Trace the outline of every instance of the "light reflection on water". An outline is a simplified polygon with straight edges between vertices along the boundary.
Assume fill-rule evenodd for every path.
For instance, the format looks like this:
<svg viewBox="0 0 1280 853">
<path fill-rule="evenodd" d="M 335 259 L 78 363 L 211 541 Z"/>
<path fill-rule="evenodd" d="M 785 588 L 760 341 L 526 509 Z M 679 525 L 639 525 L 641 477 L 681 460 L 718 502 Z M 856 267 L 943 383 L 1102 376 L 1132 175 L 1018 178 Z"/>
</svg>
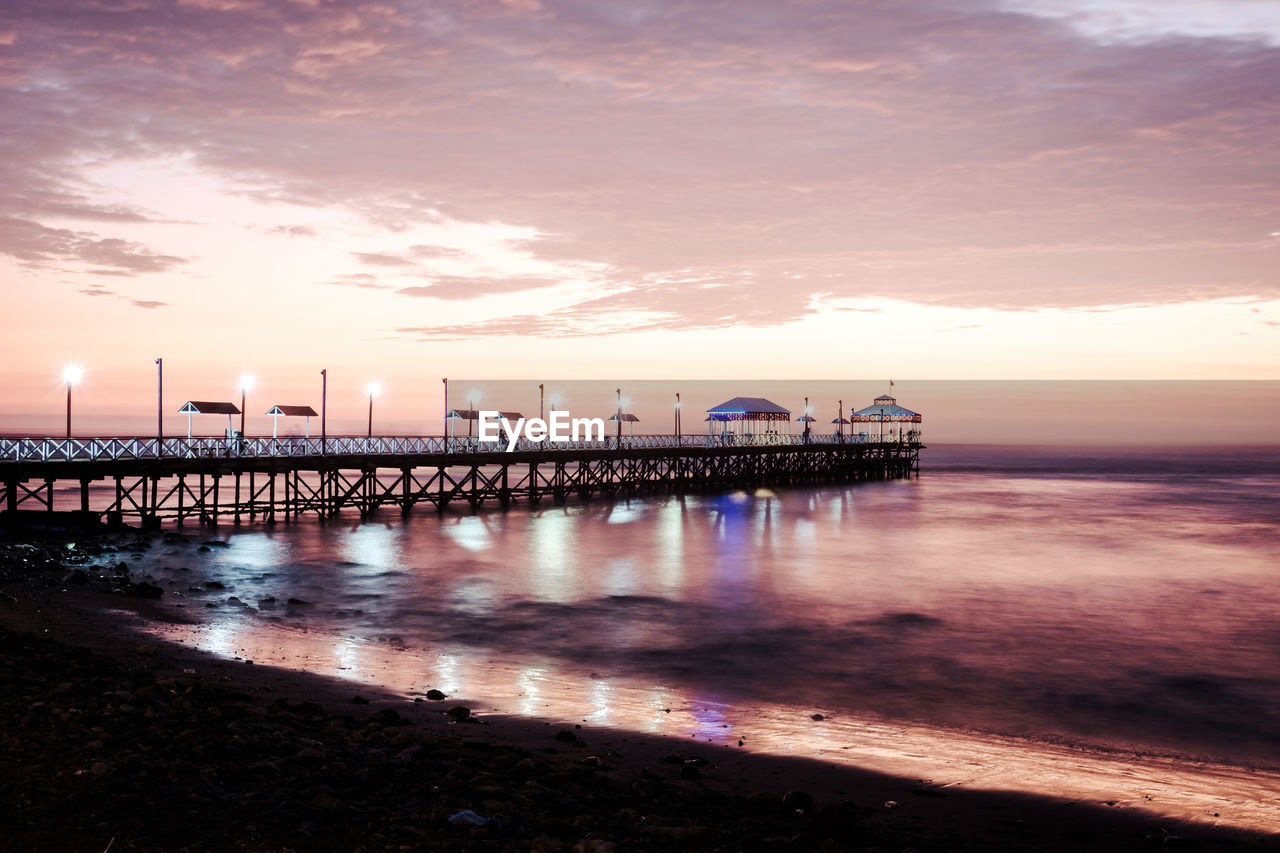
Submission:
<svg viewBox="0 0 1280 853">
<path fill-rule="evenodd" d="M 805 728 L 797 741 L 773 729 L 774 745 L 814 751 L 837 747 L 827 739 L 855 721 L 982 731 L 999 735 L 1195 755 L 1280 766 L 1280 582 L 1280 455 L 1242 461 L 1197 457 L 1162 466 L 1159 458 L 1111 455 L 1082 464 L 1068 456 L 1030 459 L 1003 469 L 976 458 L 945 458 L 915 481 L 526 509 L 439 518 L 428 513 L 361 524 L 307 524 L 235 533 L 231 548 L 200 556 L 179 545 L 152 557 L 148 568 L 161 577 L 181 562 L 226 584 L 226 593 L 190 593 L 194 605 L 235 594 L 251 604 L 266 596 L 310 602 L 256 613 L 219 604 L 196 633 L 203 646 L 221 654 L 246 654 L 412 690 L 434 686 L 517 714 L 552 717 L 727 741 L 738 731 L 819 710 L 844 722 Z"/>
</svg>

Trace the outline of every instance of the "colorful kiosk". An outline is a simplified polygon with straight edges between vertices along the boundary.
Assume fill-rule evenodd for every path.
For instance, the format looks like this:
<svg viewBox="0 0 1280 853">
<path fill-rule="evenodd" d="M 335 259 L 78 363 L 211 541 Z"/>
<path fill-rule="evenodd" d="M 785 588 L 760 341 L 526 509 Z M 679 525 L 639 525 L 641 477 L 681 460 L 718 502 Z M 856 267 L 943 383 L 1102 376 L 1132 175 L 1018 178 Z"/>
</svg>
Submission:
<svg viewBox="0 0 1280 853">
<path fill-rule="evenodd" d="M 721 424 L 720 438 L 723 443 L 743 443 L 748 444 L 779 443 L 789 440 L 779 431 L 790 426 L 790 411 L 764 398 L 736 397 L 707 410 L 708 436 L 714 439 L 716 425 Z"/>
<path fill-rule="evenodd" d="M 894 397 L 887 394 L 876 397 L 871 406 L 850 413 L 850 422 L 856 424 L 879 423 L 878 440 L 868 437 L 866 431 L 856 434 L 855 439 L 863 441 L 872 440 L 914 443 L 919 441 L 921 433 L 919 428 L 903 429 L 902 424 L 922 424 L 922 415 L 899 405 Z M 886 438 L 885 429 L 886 423 L 899 425 L 896 437 L 892 425 Z"/>
</svg>

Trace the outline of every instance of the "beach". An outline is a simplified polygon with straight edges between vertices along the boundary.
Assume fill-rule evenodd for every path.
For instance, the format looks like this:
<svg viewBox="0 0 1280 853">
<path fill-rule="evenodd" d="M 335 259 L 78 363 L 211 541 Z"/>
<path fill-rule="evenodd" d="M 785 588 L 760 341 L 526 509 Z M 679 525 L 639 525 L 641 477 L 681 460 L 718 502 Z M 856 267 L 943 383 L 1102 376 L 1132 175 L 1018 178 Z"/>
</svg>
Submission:
<svg viewBox="0 0 1280 853">
<path fill-rule="evenodd" d="M 216 657 L 138 627 L 181 617 L 151 597 L 145 578 L 75 569 L 86 548 L 84 536 L 71 553 L 57 535 L 31 543 L 6 540 L 0 593 L 5 713 L 3 848 L 17 850 L 742 850 L 1117 850 L 1175 844 L 1192 849 L 1272 848 L 1277 839 L 1268 832 L 1170 819 L 1128 803 L 1091 802 L 1015 793 L 938 787 L 928 779 L 894 777 L 843 764 L 761 754 L 733 745 L 660 737 L 578 723 L 472 712 L 486 697 L 454 695 L 440 700 L 396 693 L 250 661 Z M 152 537 L 129 531 L 100 540 L 125 551 Z"/>
<path fill-rule="evenodd" d="M 4 0 L 0 23 L 0 265 L 6 322 L 0 347 L 0 853 L 160 851 L 960 851 L 1264 850 L 1280 847 L 1280 153 L 1280 0 L 980 0 L 590 3 L 571 0 Z"/>
</svg>

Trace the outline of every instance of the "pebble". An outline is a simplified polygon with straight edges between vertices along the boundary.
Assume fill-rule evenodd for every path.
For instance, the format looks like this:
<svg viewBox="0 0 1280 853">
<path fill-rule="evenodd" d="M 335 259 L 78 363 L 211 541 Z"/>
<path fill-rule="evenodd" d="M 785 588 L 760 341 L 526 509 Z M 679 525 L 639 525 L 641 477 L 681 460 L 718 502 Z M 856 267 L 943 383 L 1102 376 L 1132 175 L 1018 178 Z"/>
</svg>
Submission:
<svg viewBox="0 0 1280 853">
<path fill-rule="evenodd" d="M 443 725 L 439 707 L 371 700 L 319 687 L 304 700 L 289 684 L 269 694 L 261 674 L 214 661 L 197 669 L 166 658 L 166 644 L 124 640 L 109 656 L 28 633 L 0 628 L 0 718 L 11 722 L 0 735 L 6 773 L 0 775 L 4 849 L 105 849 L 154 853 L 173 850 L 415 850 L 565 853 L 689 850 L 947 849 L 935 825 L 878 818 L 870 803 L 818 804 L 810 790 L 758 791 L 744 797 L 717 793 L 710 783 L 727 774 L 697 755 L 672 753 L 636 770 L 606 766 L 606 750 L 588 756 L 575 728 L 555 730 L 554 741 L 574 748 L 531 748 L 460 737 L 458 728 Z M 27 562 L 34 552 L 0 540 L 0 581 L 35 585 Z M 502 829 L 449 827 L 448 816 L 470 809 L 501 817 Z M 70 570 L 65 553 L 50 545 L 45 580 L 58 597 Z M 77 554 L 103 554 L 110 543 L 79 537 Z M 445 713 L 454 721 L 474 719 L 469 708 L 458 704 Z M 1107 838 L 1126 850 L 1140 845 L 1140 837 Z M 934 803 L 918 799 L 909 817 L 919 818 Z M 86 587 L 111 586 L 111 578 L 95 578 Z"/>
</svg>

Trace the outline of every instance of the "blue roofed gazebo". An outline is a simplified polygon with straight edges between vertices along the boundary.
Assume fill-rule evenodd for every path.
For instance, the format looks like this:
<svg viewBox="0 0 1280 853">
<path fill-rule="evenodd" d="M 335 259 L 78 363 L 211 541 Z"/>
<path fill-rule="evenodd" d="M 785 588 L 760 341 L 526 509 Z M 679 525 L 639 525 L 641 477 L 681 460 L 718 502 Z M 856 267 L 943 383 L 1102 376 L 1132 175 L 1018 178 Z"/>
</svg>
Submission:
<svg viewBox="0 0 1280 853">
<path fill-rule="evenodd" d="M 880 423 L 880 436 L 884 438 L 884 423 L 922 423 L 922 415 L 897 404 L 896 399 L 890 395 L 886 394 L 875 398 L 872 405 L 852 413 L 849 420 L 853 423 Z"/>
<path fill-rule="evenodd" d="M 777 424 L 789 424 L 791 412 L 780 405 L 763 398 L 745 397 L 736 397 L 707 410 L 709 435 L 713 433 L 716 422 L 723 424 L 723 434 L 728 435 L 732 427 L 736 426 L 747 434 L 755 433 L 757 424 L 764 433 L 777 430 Z"/>
</svg>

